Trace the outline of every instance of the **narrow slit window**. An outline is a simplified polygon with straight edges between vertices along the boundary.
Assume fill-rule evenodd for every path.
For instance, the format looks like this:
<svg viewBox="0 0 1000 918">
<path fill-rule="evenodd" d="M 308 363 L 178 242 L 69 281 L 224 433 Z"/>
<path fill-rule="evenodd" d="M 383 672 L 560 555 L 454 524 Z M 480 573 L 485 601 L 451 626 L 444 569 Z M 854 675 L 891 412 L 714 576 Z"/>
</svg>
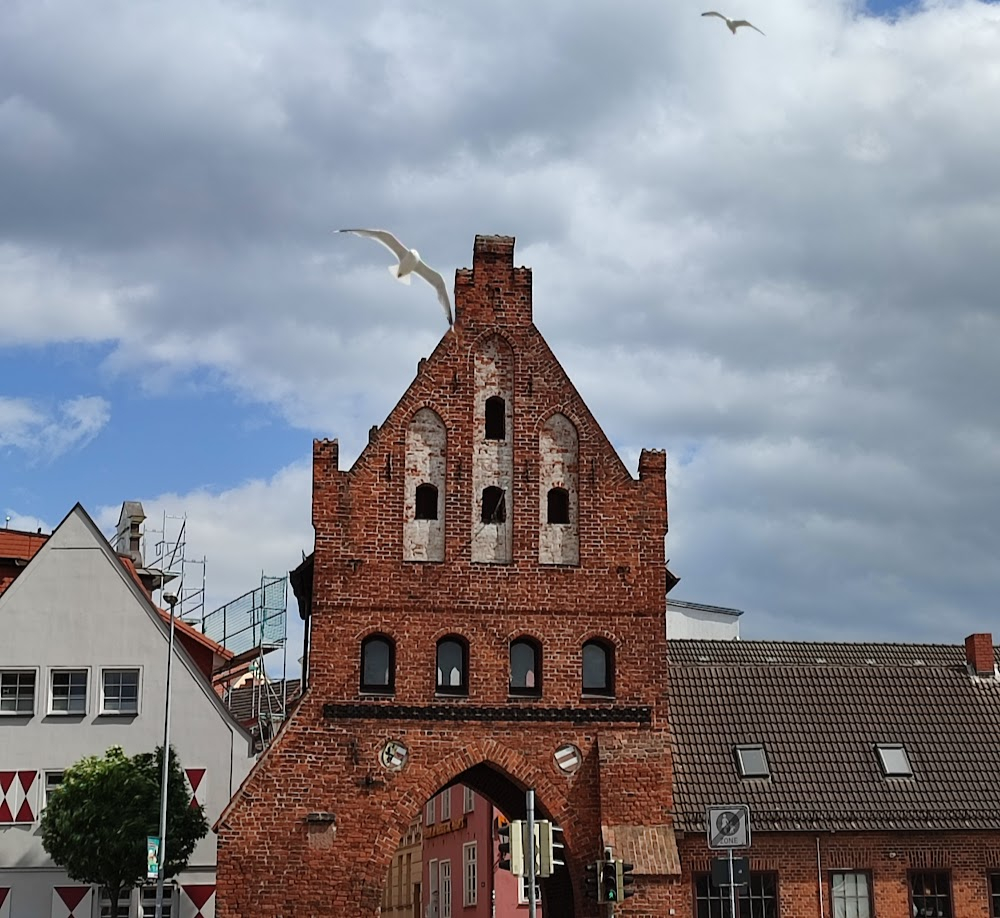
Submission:
<svg viewBox="0 0 1000 918">
<path fill-rule="evenodd" d="M 483 524 L 500 524 L 506 522 L 505 492 L 502 488 L 491 486 L 483 489 L 481 518 Z"/>
<path fill-rule="evenodd" d="M 526 638 L 522 638 L 510 643 L 510 666 L 509 693 L 514 694 L 536 696 L 541 695 L 541 680 L 540 665 L 541 653 L 539 645 L 534 641 Z"/>
<path fill-rule="evenodd" d="M 614 669 L 612 648 L 608 645 L 601 641 L 594 640 L 583 644 L 583 672 L 582 686 L 584 694 L 610 696 L 614 694 Z"/>
<path fill-rule="evenodd" d="M 569 515 L 569 494 L 566 489 L 559 487 L 553 487 L 548 491 L 547 500 L 547 522 L 550 524 L 567 524 L 570 522 Z"/>
<path fill-rule="evenodd" d="M 437 644 L 436 689 L 439 693 L 459 695 L 468 695 L 468 650 L 464 642 L 455 637 L 441 639 Z"/>
<path fill-rule="evenodd" d="M 438 520 L 438 489 L 432 484 L 424 483 L 417 486 L 415 497 L 415 518 L 419 520 Z"/>
<path fill-rule="evenodd" d="M 505 415 L 506 411 L 504 399 L 498 396 L 492 396 L 485 401 L 485 440 L 505 440 Z"/>
<path fill-rule="evenodd" d="M 371 635 L 362 642 L 361 655 L 361 663 L 362 667 L 360 688 L 362 692 L 392 693 L 394 689 L 394 645 L 391 639 L 383 635 Z"/>
</svg>

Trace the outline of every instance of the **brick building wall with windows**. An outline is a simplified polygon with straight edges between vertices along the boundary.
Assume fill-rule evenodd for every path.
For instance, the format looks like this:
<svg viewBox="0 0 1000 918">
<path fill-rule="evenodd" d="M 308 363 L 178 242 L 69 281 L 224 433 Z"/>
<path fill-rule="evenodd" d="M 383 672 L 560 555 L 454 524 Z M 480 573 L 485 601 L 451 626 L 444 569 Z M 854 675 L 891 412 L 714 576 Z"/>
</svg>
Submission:
<svg viewBox="0 0 1000 918">
<path fill-rule="evenodd" d="M 669 640 L 671 722 L 674 740 L 676 822 L 687 902 L 676 914 L 715 918 L 728 914 L 727 889 L 711 884 L 711 859 L 726 852 L 709 848 L 704 815 L 708 805 L 743 803 L 750 807 L 751 847 L 735 853 L 749 858 L 749 884 L 740 887 L 738 918 L 826 918 L 954 918 L 1000 916 L 1000 653 L 988 634 L 976 634 L 961 645 L 845 644 L 748 641 Z"/>
<path fill-rule="evenodd" d="M 541 885 L 548 917 L 598 915 L 600 907 L 583 899 L 583 865 L 597 857 L 610 832 L 637 867 L 639 893 L 625 905 L 624 914 L 663 914 L 671 899 L 678 867 L 671 823 L 671 760 L 666 718 L 665 598 L 674 581 L 665 564 L 666 458 L 663 452 L 643 450 L 636 479 L 630 474 L 532 322 L 531 271 L 513 266 L 513 238 L 478 236 L 471 267 L 455 274 L 456 323 L 418 368 L 415 379 L 349 471 L 340 470 L 336 440 L 313 444 L 315 556 L 292 580 L 309 619 L 308 687 L 301 702 L 218 823 L 220 851 L 218 915 L 233 918 L 247 914 L 373 916 L 379 907 L 394 850 L 419 809 L 444 786 L 460 780 L 514 818 L 524 814 L 524 789 L 534 788 L 538 813 L 564 827 L 569 866 Z M 283 866 L 282 882 L 274 883 L 273 864 Z"/>
</svg>

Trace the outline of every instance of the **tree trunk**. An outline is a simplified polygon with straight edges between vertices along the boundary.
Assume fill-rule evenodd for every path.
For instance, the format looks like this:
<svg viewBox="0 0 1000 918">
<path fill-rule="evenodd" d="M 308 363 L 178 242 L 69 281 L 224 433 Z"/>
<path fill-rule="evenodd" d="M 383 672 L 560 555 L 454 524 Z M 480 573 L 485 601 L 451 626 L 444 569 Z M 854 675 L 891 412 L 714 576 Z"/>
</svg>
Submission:
<svg viewBox="0 0 1000 918">
<path fill-rule="evenodd" d="M 119 910 L 120 894 L 122 886 L 119 886 L 113 889 L 109 887 L 106 891 L 110 894 L 111 908 L 111 918 L 119 918 L 120 914 Z"/>
</svg>

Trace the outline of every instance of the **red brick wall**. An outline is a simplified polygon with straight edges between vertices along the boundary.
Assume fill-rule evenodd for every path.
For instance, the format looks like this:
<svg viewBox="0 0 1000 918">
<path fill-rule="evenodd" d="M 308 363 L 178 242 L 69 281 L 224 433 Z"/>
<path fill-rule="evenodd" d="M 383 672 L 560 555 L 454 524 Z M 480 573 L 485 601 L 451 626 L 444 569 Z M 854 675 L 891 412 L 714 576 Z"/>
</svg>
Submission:
<svg viewBox="0 0 1000 918">
<path fill-rule="evenodd" d="M 471 768 L 462 779 L 510 812 L 523 803 L 523 789 L 535 788 L 538 808 L 564 827 L 570 868 L 548 884 L 549 916 L 598 914 L 598 906 L 582 902 L 583 865 L 598 855 L 602 823 L 668 824 L 672 777 L 666 719 L 665 570 L 666 493 L 664 453 L 643 451 L 638 481 L 629 474 L 531 321 L 531 271 L 513 267 L 513 239 L 477 236 L 472 269 L 456 273 L 456 327 L 448 332 L 350 471 L 338 471 L 336 441 L 317 441 L 314 448 L 315 567 L 310 691 L 219 823 L 218 918 L 248 916 L 375 916 L 391 857 L 410 820 L 433 793 Z M 472 563 L 469 558 L 473 424 L 473 361 L 479 341 L 499 332 L 514 350 L 512 564 Z M 425 405 L 440 414 L 448 430 L 444 563 L 403 562 L 402 519 L 406 427 L 412 414 Z M 579 567 L 557 567 L 538 564 L 538 431 L 555 410 L 572 419 L 579 432 Z M 530 724 L 501 718 L 491 723 L 429 719 L 379 719 L 362 707 L 336 719 L 324 718 L 325 703 L 493 708 L 502 712 L 541 708 L 607 712 L 608 722 L 581 722 L 571 714 Z M 375 629 L 396 641 L 396 692 L 387 703 L 359 696 L 359 641 Z M 508 697 L 508 641 L 521 633 L 535 636 L 543 645 L 543 698 L 532 700 Z M 451 631 L 463 635 L 470 647 L 469 697 L 461 699 L 435 697 L 435 643 Z M 602 636 L 616 647 L 616 699 L 581 699 L 581 645 L 589 637 Z M 406 742 L 411 758 L 400 772 L 385 771 L 378 762 L 379 748 L 389 738 Z M 554 766 L 553 752 L 564 741 L 576 742 L 586 759 L 571 778 Z M 660 914 L 655 884 L 642 884 L 621 914 Z M 309 826 L 305 814 L 320 810 L 336 813 L 336 827 Z M 619 715 L 626 705 L 649 710 L 648 723 Z"/>
<path fill-rule="evenodd" d="M 737 853 L 749 855 L 751 871 L 776 871 L 779 913 L 784 918 L 829 918 L 832 914 L 830 872 L 845 869 L 871 872 L 874 913 L 879 918 L 912 918 L 909 894 L 909 871 L 950 871 L 953 913 L 960 918 L 987 918 L 990 914 L 987 881 L 988 873 L 1000 872 L 1000 837 L 997 833 L 977 832 L 889 833 L 826 833 L 756 834 L 750 850 Z M 672 906 L 678 918 L 695 915 L 693 874 L 709 871 L 711 856 L 725 852 L 710 852 L 703 837 L 690 836 L 679 843 L 683 875 L 673 886 L 672 901 L 661 914 L 668 914 Z M 819 897 L 820 877 L 822 877 L 822 912 Z"/>
</svg>

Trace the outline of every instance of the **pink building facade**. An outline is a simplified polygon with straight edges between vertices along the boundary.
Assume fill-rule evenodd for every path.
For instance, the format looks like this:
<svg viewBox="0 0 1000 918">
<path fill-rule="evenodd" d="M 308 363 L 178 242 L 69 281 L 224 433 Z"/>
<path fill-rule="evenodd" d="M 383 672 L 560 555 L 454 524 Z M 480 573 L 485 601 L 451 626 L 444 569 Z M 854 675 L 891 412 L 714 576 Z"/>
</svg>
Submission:
<svg viewBox="0 0 1000 918">
<path fill-rule="evenodd" d="M 440 792 L 426 804 L 424 812 L 423 841 L 422 917 L 430 918 L 526 918 L 528 911 L 526 883 L 504 870 L 498 869 L 498 827 L 506 818 L 483 797 L 459 784 Z M 537 915 L 543 915 L 539 898 Z"/>
</svg>

